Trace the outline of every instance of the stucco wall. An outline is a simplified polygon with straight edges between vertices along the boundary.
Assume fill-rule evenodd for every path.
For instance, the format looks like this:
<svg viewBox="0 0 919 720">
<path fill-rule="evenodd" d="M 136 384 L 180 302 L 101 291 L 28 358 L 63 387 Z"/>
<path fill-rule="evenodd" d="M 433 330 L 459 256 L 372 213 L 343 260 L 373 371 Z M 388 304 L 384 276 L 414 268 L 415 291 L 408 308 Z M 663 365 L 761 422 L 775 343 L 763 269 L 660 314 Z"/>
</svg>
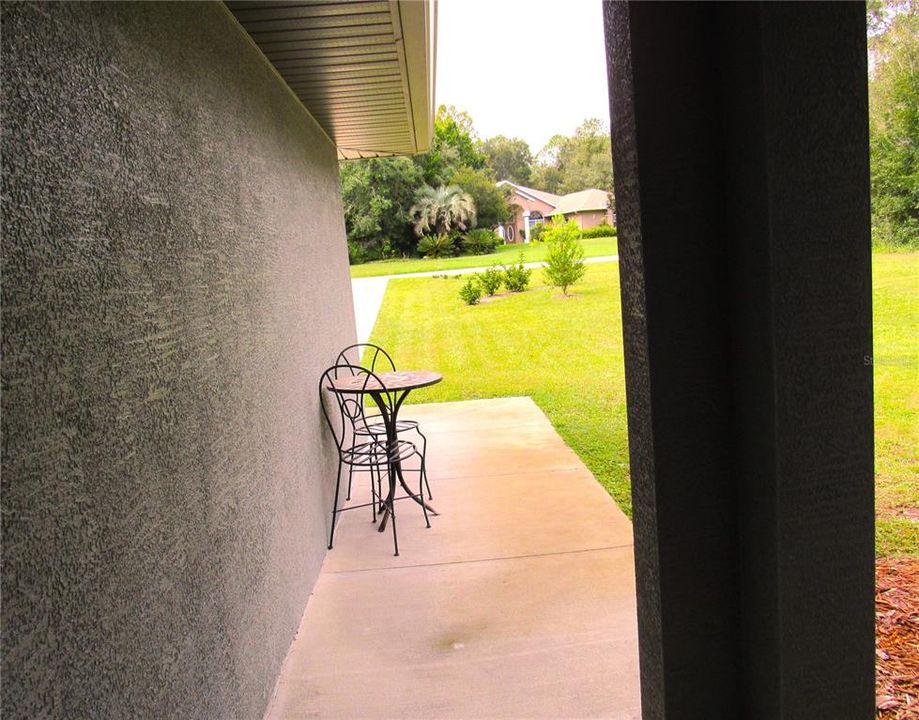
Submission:
<svg viewBox="0 0 919 720">
<path fill-rule="evenodd" d="M 574 213 L 567 217 L 576 221 L 582 230 L 587 230 L 599 226 L 605 222 L 611 225 L 611 211 L 595 210 L 597 211 L 589 211 Z"/>
<path fill-rule="evenodd" d="M 355 336 L 335 149 L 272 72 L 222 4 L 18 4 L 3 3 L 2 484 L 3 717 L 260 718 L 323 558 L 333 460 L 321 426 L 315 387 L 320 370 Z"/>
</svg>

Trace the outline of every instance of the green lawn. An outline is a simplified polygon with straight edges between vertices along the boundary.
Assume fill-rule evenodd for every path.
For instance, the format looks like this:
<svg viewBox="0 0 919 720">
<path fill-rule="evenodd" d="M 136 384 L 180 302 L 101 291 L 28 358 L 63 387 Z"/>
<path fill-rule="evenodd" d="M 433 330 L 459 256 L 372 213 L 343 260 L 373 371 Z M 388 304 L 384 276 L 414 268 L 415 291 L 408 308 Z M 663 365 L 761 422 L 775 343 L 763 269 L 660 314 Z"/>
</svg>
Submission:
<svg viewBox="0 0 919 720">
<path fill-rule="evenodd" d="M 455 278 L 411 278 L 391 281 L 371 340 L 391 350 L 401 367 L 435 368 L 444 373 L 444 382 L 411 395 L 409 401 L 422 402 L 528 395 L 543 409 L 561 435 L 627 513 L 631 512 L 618 274 L 618 263 L 593 264 L 572 299 L 562 299 L 557 291 L 541 286 L 541 271 L 533 272 L 534 289 L 473 307 L 463 306 L 456 293 L 462 281 Z M 878 554 L 908 553 L 919 557 L 919 522 L 906 516 L 919 508 L 919 359 L 915 345 L 919 332 L 919 254 L 875 254 L 875 393 L 876 397 Z"/>
<path fill-rule="evenodd" d="M 407 273 L 481 267 L 485 267 L 495 264 L 508 264 L 516 262 L 522 249 L 526 262 L 536 262 L 544 259 L 547 248 L 546 243 L 532 243 L 528 244 L 500 245 L 493 254 L 438 259 L 416 258 L 404 260 L 390 260 L 367 263 L 351 266 L 351 277 L 355 278 Z M 617 250 L 616 237 L 587 239 L 582 241 L 586 257 L 593 257 L 616 254 Z"/>
<path fill-rule="evenodd" d="M 390 281 L 371 340 L 390 350 L 401 367 L 435 368 L 444 374 L 444 382 L 411 395 L 408 401 L 425 402 L 509 396 L 530 396 L 543 409 L 560 433 L 625 510 L 630 510 L 625 396 L 617 263 L 590 265 L 584 282 L 575 287 L 576 295 L 568 299 L 558 298 L 558 292 L 541 287 L 472 307 L 463 305 L 456 294 L 463 280 L 455 278 L 411 278 Z M 541 271 L 533 271 L 534 284 L 541 281 Z"/>
<path fill-rule="evenodd" d="M 882 555 L 906 553 L 919 557 L 919 253 L 875 253 L 873 257 L 875 418 L 875 456 L 878 553 Z"/>
</svg>

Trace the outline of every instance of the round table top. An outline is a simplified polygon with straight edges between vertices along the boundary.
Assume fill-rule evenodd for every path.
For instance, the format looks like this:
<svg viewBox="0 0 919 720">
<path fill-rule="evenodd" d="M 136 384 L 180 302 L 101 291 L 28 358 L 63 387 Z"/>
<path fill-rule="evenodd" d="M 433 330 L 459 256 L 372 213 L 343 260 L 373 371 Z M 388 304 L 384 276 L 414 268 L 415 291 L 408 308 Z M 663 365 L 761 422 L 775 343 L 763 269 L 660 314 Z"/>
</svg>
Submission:
<svg viewBox="0 0 919 720">
<path fill-rule="evenodd" d="M 383 385 L 383 388 L 376 380 L 365 375 L 345 376 L 332 380 L 330 387 L 331 391 L 347 393 L 370 393 L 380 391 L 409 390 L 429 386 L 439 382 L 444 378 L 441 374 L 433 371 L 415 370 L 394 371 L 374 373 Z"/>
</svg>

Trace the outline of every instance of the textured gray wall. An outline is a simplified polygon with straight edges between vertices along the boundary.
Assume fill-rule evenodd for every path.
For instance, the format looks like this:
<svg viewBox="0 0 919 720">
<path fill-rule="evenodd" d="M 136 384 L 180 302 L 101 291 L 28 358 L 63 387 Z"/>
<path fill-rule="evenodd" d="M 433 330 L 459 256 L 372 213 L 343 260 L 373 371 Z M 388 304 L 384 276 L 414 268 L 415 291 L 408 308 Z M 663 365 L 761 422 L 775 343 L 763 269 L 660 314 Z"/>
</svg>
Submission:
<svg viewBox="0 0 919 720">
<path fill-rule="evenodd" d="M 315 387 L 320 370 L 355 336 L 335 148 L 271 71 L 222 4 L 3 4 L 2 485 L 3 717 L 261 717 L 323 557 L 333 457 L 321 430 Z"/>
</svg>

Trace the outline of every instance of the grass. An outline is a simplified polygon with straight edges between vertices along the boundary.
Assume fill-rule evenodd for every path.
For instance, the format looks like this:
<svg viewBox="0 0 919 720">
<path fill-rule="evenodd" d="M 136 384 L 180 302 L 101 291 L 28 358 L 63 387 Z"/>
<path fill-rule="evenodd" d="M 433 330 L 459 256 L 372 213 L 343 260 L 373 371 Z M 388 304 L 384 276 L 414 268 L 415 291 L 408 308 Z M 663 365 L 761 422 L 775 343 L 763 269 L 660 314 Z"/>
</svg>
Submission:
<svg viewBox="0 0 919 720">
<path fill-rule="evenodd" d="M 495 252 L 490 254 L 437 259 L 419 258 L 380 261 L 351 266 L 351 277 L 356 278 L 430 271 L 485 267 L 495 264 L 508 264 L 516 262 L 521 251 L 524 251 L 525 262 L 537 262 L 544 259 L 547 249 L 546 243 L 499 245 Z M 586 239 L 582 241 L 586 257 L 593 257 L 617 254 L 617 242 L 615 237 Z"/>
<path fill-rule="evenodd" d="M 919 294 L 919 253 L 874 253 L 873 258 L 874 336 L 875 454 L 877 532 L 878 553 L 882 555 L 905 554 L 919 557 L 919 432 Z M 912 511 L 912 519 L 906 514 Z"/>
<path fill-rule="evenodd" d="M 631 515 L 618 263 L 590 265 L 584 282 L 574 287 L 575 296 L 564 300 L 555 289 L 536 286 L 528 292 L 472 307 L 463 306 L 457 292 L 462 281 L 455 278 L 409 278 L 390 282 L 372 339 L 392 351 L 401 366 L 435 368 L 444 373 L 444 382 L 411 395 L 408 401 L 425 402 L 528 395 L 542 408 L 565 441 L 572 447 L 625 512 Z M 877 550 L 879 555 L 907 554 L 919 558 L 919 523 L 905 513 L 919 509 L 919 355 L 915 346 L 919 333 L 919 253 L 874 254 L 876 480 Z M 533 272 L 534 283 L 541 282 L 541 272 Z"/>
</svg>

